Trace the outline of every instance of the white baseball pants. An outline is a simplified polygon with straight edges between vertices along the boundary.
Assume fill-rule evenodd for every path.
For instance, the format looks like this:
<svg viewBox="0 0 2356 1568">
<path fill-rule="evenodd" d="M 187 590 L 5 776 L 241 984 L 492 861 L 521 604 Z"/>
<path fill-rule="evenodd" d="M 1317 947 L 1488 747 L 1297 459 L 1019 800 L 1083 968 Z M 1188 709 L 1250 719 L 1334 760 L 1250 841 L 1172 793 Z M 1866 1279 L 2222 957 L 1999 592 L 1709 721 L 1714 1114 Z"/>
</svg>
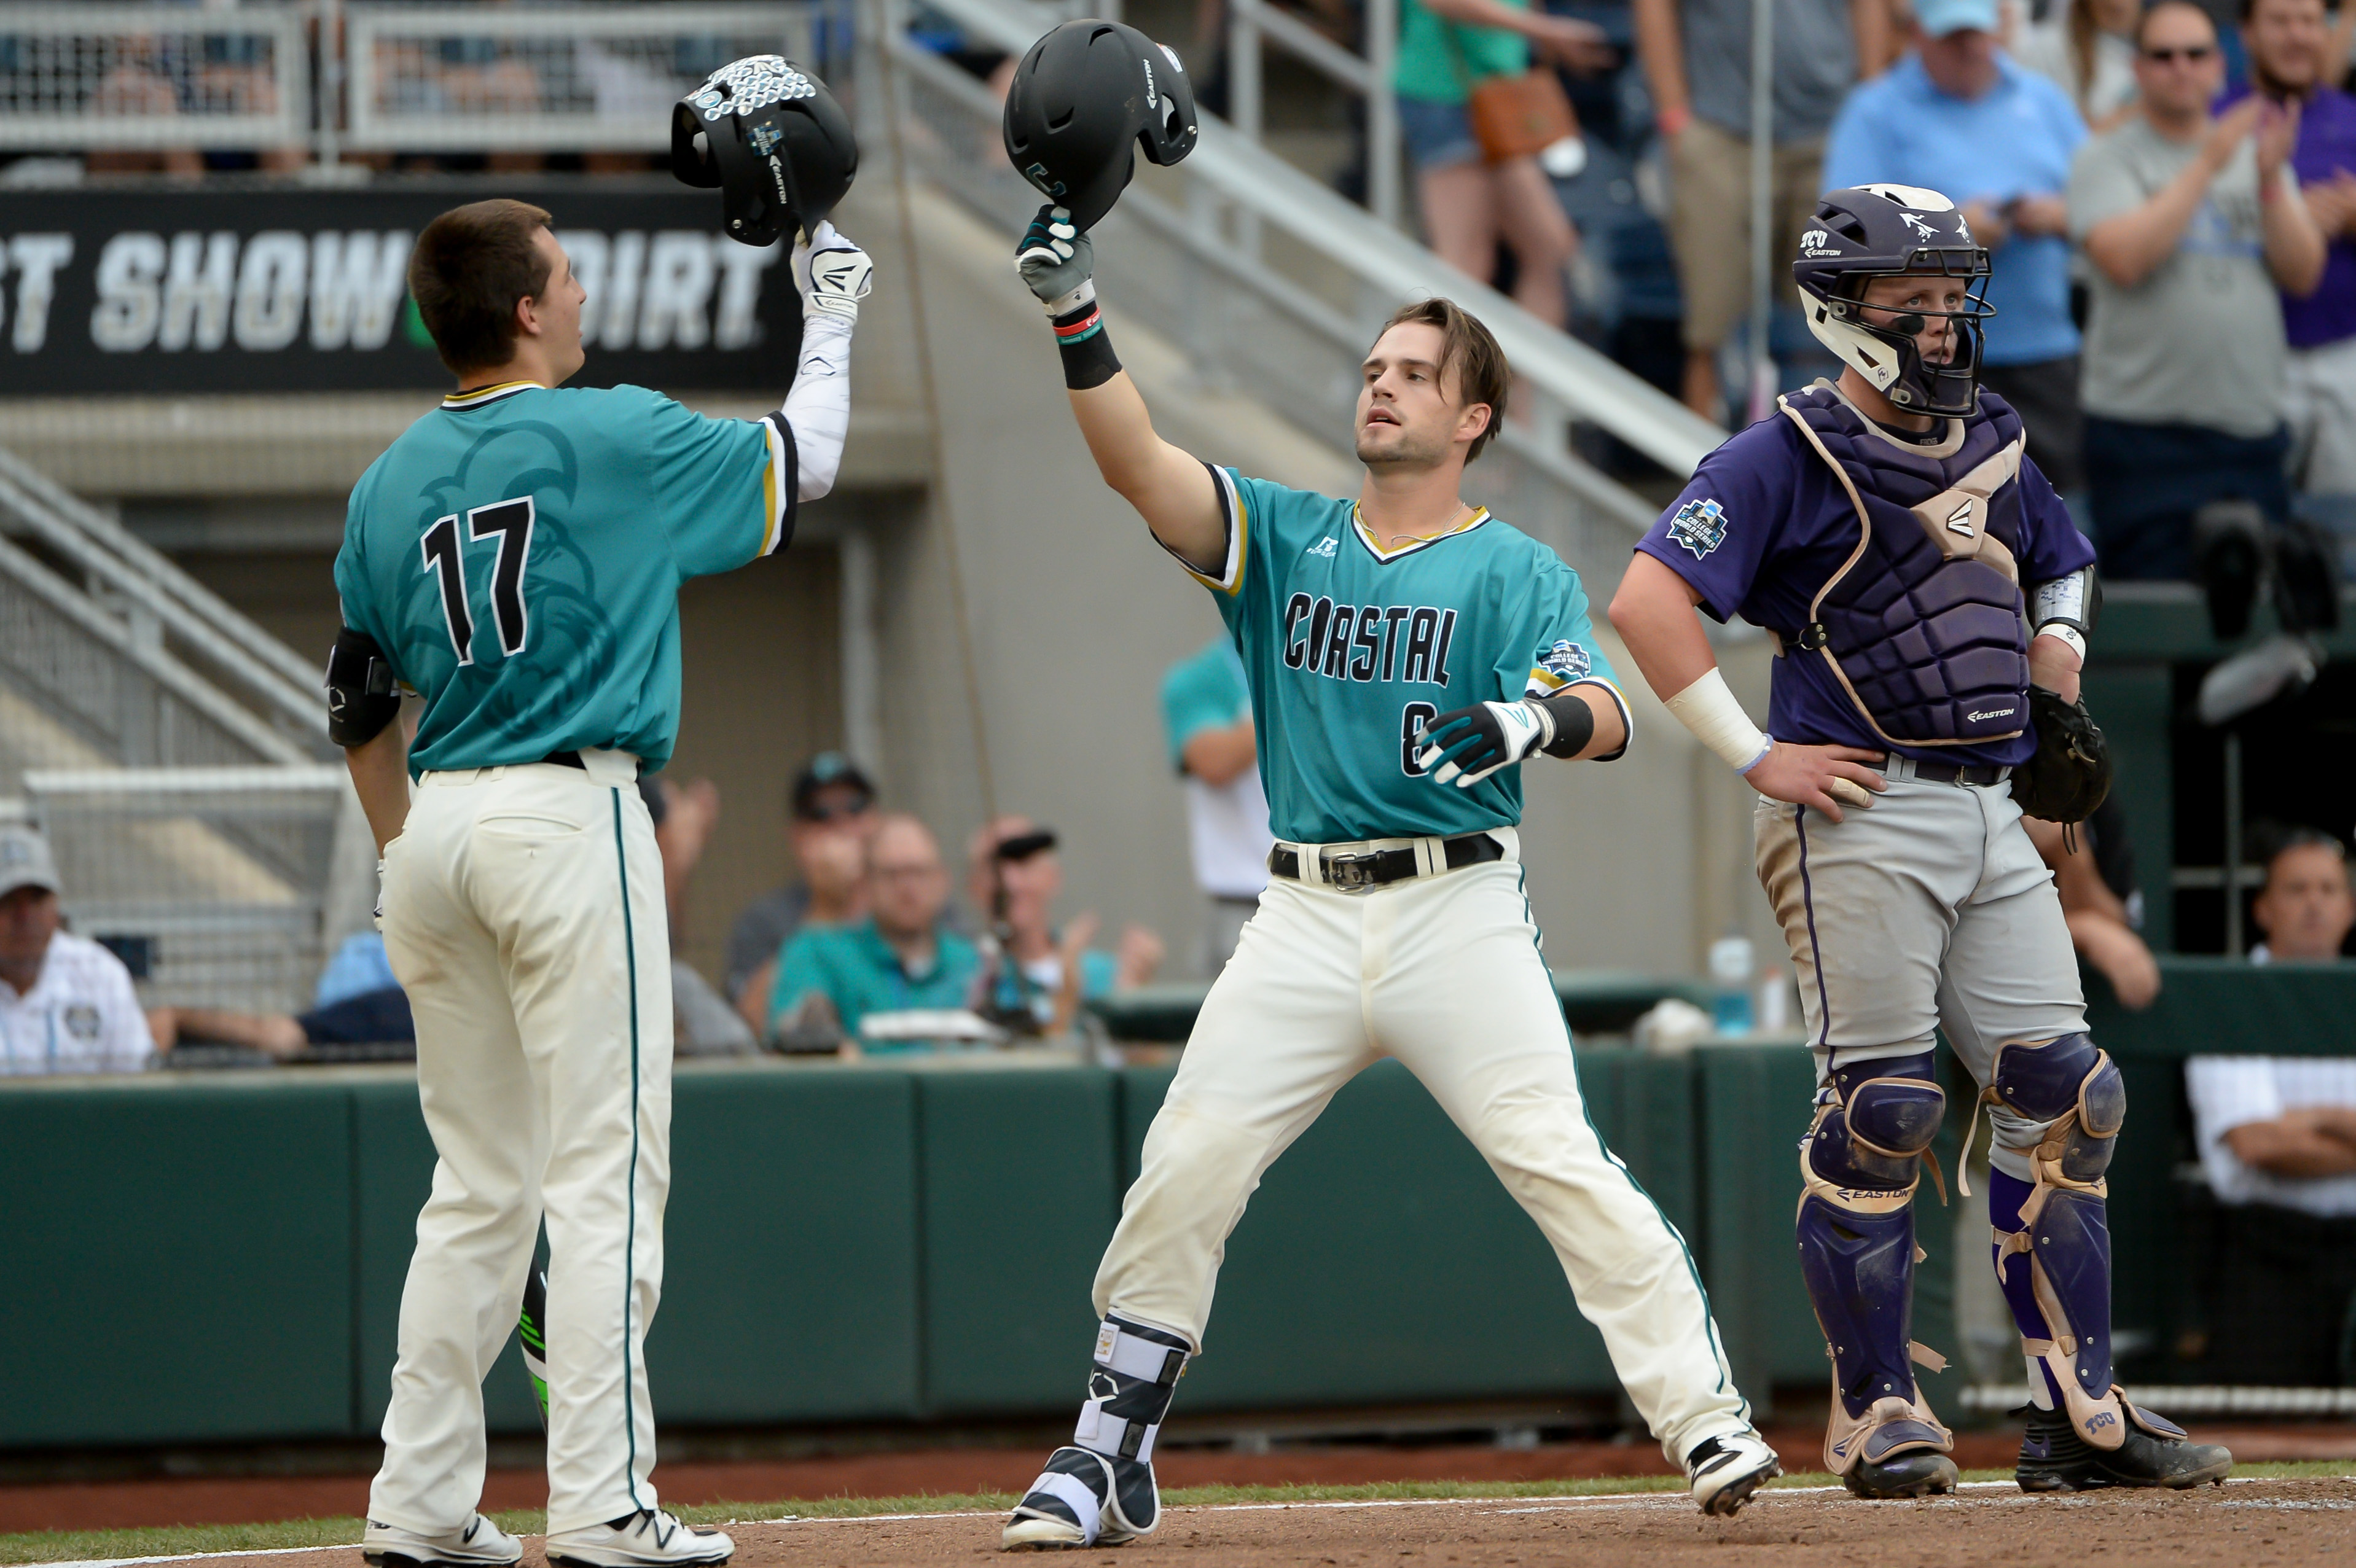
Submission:
<svg viewBox="0 0 2356 1568">
<path fill-rule="evenodd" d="M 439 1158 L 402 1296 L 383 1465 L 371 1488 L 370 1518 L 428 1534 L 458 1527 L 479 1502 L 486 1462 L 482 1382 L 515 1325 L 542 1213 L 549 1232 L 549 1530 L 559 1532 L 656 1507 L 654 1427 L 641 1348 L 659 1296 L 669 1163 L 672 1011 L 661 860 L 628 756 L 591 752 L 586 771 L 544 763 L 425 774 L 402 833 L 385 850 L 382 921 L 390 957 L 416 1017 L 420 1097 Z"/>
<path fill-rule="evenodd" d="M 1600 1329 L 1617 1374 L 1674 1463 L 1705 1439 L 1750 1426 L 1685 1242 L 1603 1143 L 1584 1111 L 1569 1035 L 1523 888 L 1515 832 L 1499 830 L 1506 859 L 1356 894 L 1274 880 L 1204 1005 L 1166 1099 L 1144 1140 L 1143 1163 L 1094 1285 L 1095 1308 L 1181 1334 L 1200 1349 L 1226 1242 L 1263 1174 L 1350 1078 L 1386 1054 L 1407 1065 L 1472 1141 L 1555 1247 L 1582 1314 Z"/>
</svg>

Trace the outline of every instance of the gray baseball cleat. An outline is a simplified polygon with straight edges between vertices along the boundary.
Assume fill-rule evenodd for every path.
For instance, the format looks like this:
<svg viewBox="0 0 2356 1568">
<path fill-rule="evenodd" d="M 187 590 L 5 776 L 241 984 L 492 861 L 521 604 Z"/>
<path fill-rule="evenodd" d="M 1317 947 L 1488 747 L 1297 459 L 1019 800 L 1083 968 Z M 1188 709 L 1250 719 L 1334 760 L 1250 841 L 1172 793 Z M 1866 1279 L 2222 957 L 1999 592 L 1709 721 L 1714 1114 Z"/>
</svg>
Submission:
<svg viewBox="0 0 2356 1568">
<path fill-rule="evenodd" d="M 477 1512 L 456 1530 L 440 1534 L 425 1534 L 371 1520 L 367 1521 L 362 1546 L 364 1561 L 372 1568 L 507 1568 L 521 1561 L 521 1542 Z"/>
<path fill-rule="evenodd" d="M 1747 1431 L 1706 1439 L 1686 1456 L 1692 1497 L 1706 1514 L 1729 1518 L 1739 1512 L 1765 1482 L 1782 1474 L 1779 1458 L 1754 1432 Z"/>
<path fill-rule="evenodd" d="M 1053 1550 L 1119 1545 L 1151 1532 L 1161 1521 L 1158 1491 L 1151 1465 L 1069 1445 L 1057 1449 L 1011 1516 L 1001 1533 L 1001 1550 Z"/>
<path fill-rule="evenodd" d="M 2232 1454 L 2222 1445 L 2195 1443 L 2175 1424 L 2121 1401 L 2129 1416 L 2122 1446 L 2111 1451 L 2099 1450 L 2083 1441 L 2066 1411 L 2028 1408 L 2029 1424 L 2017 1465 L 2016 1479 L 2022 1490 L 2031 1492 L 2073 1492 L 2117 1487 L 2185 1489 L 2204 1484 L 2222 1483 L 2233 1467 Z"/>
<path fill-rule="evenodd" d="M 549 1563 L 576 1568 L 717 1568 L 734 1557 L 734 1540 L 719 1531 L 688 1527 L 666 1511 L 643 1509 L 611 1521 L 550 1534 L 545 1544 Z"/>
</svg>

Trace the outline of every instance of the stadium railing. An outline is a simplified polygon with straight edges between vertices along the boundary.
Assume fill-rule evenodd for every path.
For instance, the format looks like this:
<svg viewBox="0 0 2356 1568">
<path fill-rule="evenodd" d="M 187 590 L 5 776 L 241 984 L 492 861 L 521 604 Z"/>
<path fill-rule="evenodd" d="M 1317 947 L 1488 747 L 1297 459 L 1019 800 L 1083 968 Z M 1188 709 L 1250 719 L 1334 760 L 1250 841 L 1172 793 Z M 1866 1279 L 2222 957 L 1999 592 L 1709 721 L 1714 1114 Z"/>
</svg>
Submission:
<svg viewBox="0 0 2356 1568">
<path fill-rule="evenodd" d="M 347 146 L 378 150 L 534 150 L 660 152 L 669 148 L 670 106 L 712 71 L 744 55 L 776 51 L 811 64 L 830 80 L 829 63 L 848 49 L 848 30 L 828 27 L 828 7 L 807 4 L 719 3 L 580 5 L 538 8 L 349 5 L 346 9 Z"/>
<path fill-rule="evenodd" d="M 294 1012 L 307 1007 L 327 951 L 334 909 L 369 897 L 365 864 L 339 852 L 350 785 L 339 765 L 283 765 L 260 767 L 36 769 L 21 775 L 25 799 L 50 842 L 59 865 L 61 906 L 73 929 L 107 944 L 132 967 L 144 1004 Z"/>
<path fill-rule="evenodd" d="M 0 149 L 240 149 L 304 144 L 313 124 L 308 5 L 251 3 L 233 8 L 110 5 L 0 4 Z"/>
<path fill-rule="evenodd" d="M 1447 293 L 1491 325 L 1516 371 L 1523 410 L 1503 428 L 1494 454 L 1467 475 L 1467 494 L 1544 539 L 1605 588 L 1617 580 L 1629 539 L 1655 518 L 1655 506 L 1572 453 L 1562 437 L 1571 419 L 1604 429 L 1676 475 L 1687 474 L 1725 434 L 1600 353 L 1543 322 L 1211 114 L 1201 114 L 1202 141 L 1185 163 L 1167 172 L 1146 165 L 1096 235 L 1112 264 L 1103 269 L 1107 301 L 1183 347 L 1204 383 L 1251 391 L 1314 436 L 1339 442 L 1355 401 L 1359 357 L 1389 312 L 1414 296 Z M 880 38 L 903 113 L 910 166 L 1013 236 L 1040 198 L 1006 163 L 999 141 L 1000 102 L 986 84 L 912 37 L 896 0 L 878 0 Z M 925 0 L 978 43 L 1019 53 L 1063 16 L 1023 0 Z M 862 135 L 871 159 L 888 155 L 882 94 L 863 93 Z"/>
</svg>

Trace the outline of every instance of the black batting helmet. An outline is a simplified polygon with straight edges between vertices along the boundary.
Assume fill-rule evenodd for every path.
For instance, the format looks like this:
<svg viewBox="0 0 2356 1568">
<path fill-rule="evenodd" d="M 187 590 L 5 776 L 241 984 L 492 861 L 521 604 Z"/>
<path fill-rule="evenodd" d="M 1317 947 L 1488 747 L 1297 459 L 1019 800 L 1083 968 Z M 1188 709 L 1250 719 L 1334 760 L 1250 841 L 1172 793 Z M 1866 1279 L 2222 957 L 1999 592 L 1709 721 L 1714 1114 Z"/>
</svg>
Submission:
<svg viewBox="0 0 2356 1568">
<path fill-rule="evenodd" d="M 1793 271 L 1813 335 L 1903 411 L 1955 417 L 1976 411 L 1983 347 L 1982 321 L 1995 313 L 1983 298 L 1991 272 L 1988 251 L 1972 237 L 1963 215 L 1949 198 L 1935 191 L 1892 183 L 1833 190 L 1823 198 L 1802 238 Z M 1869 321 L 1858 301 L 1872 278 L 1929 273 L 1966 280 L 1963 310 L 1905 312 L 1886 325 Z M 1926 317 L 1948 318 L 1955 334 L 1950 357 L 1945 363 L 1925 363 L 1914 340 Z"/>
<path fill-rule="evenodd" d="M 766 246 L 798 230 L 813 233 L 851 187 L 859 156 L 849 118 L 820 80 L 781 56 L 759 55 L 738 59 L 716 71 L 674 107 L 670 159 L 675 176 L 690 186 L 723 190 L 725 233 L 753 246 Z"/>
<path fill-rule="evenodd" d="M 1199 136 L 1191 87 L 1178 56 L 1132 27 L 1091 18 L 1064 23 L 1034 42 L 1017 67 L 1005 102 L 1002 129 L 1005 148 L 1013 165 L 1050 200 L 1070 210 L 1075 227 L 1085 232 L 1108 211 L 1131 176 L 1136 144 L 1156 165 L 1174 165 L 1192 151 Z"/>
</svg>

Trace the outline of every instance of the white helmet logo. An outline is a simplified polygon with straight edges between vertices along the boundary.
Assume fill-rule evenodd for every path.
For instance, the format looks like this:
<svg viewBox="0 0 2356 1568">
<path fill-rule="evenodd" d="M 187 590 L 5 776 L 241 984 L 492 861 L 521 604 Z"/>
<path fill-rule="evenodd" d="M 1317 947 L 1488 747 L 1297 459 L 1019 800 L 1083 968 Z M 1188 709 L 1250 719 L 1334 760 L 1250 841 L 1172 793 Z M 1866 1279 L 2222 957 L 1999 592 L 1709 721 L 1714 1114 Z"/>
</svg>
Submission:
<svg viewBox="0 0 2356 1568">
<path fill-rule="evenodd" d="M 1931 227 L 1912 212 L 1905 212 L 1901 214 L 1901 220 L 1914 231 L 1920 238 L 1926 241 L 1933 240 L 1937 237 Z"/>
</svg>

